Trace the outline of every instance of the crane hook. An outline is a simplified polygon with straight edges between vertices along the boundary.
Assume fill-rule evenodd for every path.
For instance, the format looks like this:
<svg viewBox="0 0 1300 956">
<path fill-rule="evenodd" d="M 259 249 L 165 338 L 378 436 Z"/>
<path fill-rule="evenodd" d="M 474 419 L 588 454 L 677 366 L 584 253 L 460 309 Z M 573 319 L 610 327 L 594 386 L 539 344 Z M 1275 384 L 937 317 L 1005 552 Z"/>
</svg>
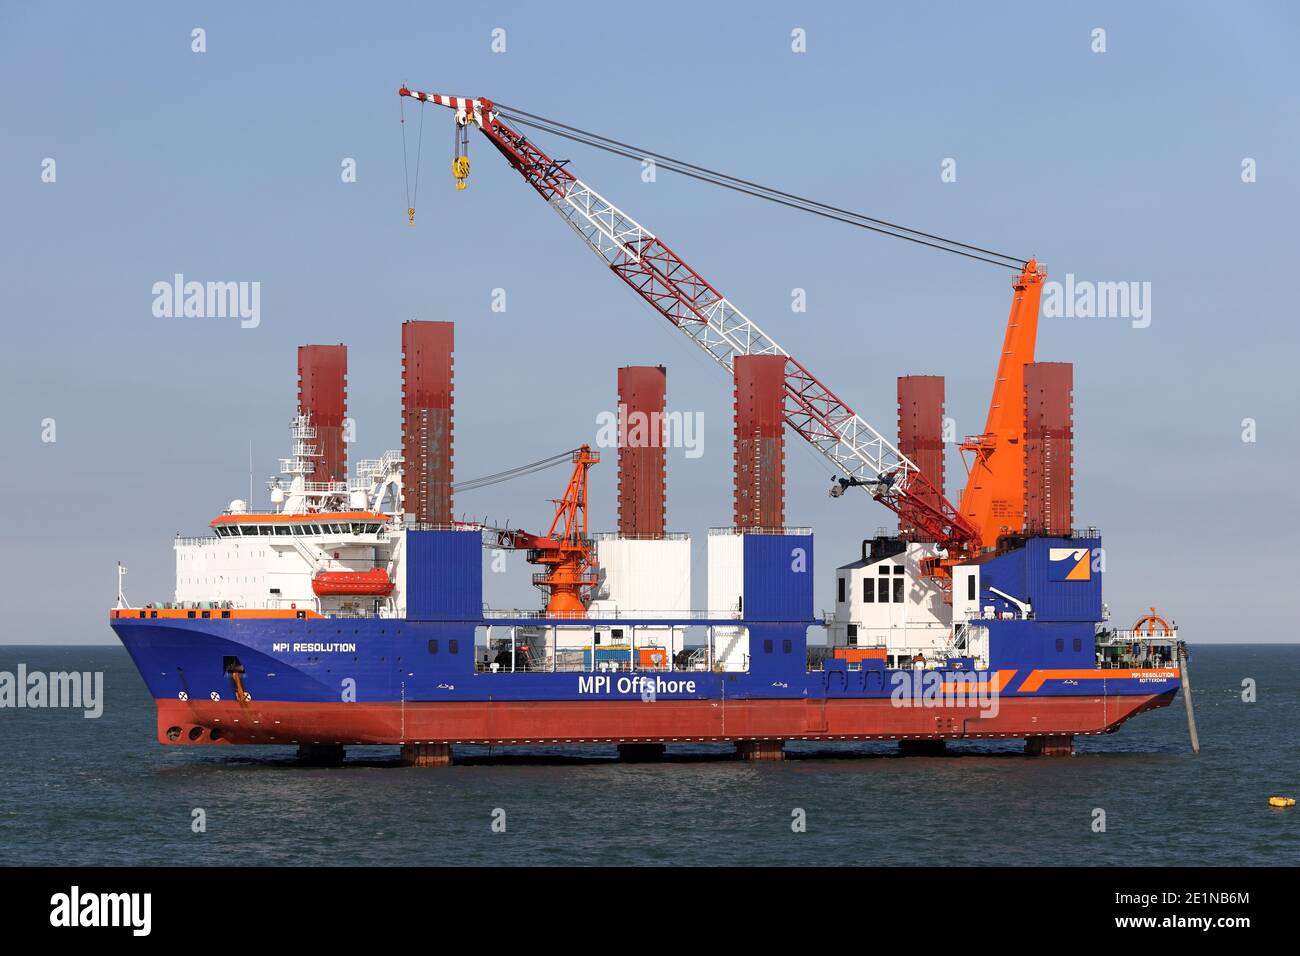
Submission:
<svg viewBox="0 0 1300 956">
<path fill-rule="evenodd" d="M 453 130 L 453 140 L 454 144 L 452 170 L 453 175 L 456 180 L 455 188 L 459 191 L 466 188 L 465 180 L 468 176 L 470 171 L 470 163 L 468 155 L 468 126 L 469 120 L 458 115 L 457 120 L 457 125 Z"/>
</svg>

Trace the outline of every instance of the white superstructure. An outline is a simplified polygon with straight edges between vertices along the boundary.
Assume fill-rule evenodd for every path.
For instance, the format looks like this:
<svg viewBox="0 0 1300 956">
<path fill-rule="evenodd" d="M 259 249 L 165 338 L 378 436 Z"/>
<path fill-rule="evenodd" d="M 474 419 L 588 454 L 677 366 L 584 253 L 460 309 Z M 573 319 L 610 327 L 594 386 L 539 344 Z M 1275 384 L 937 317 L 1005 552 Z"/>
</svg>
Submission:
<svg viewBox="0 0 1300 956">
<path fill-rule="evenodd" d="M 919 658 L 927 662 L 954 655 L 953 607 L 945 602 L 944 591 L 934 577 L 923 572 L 922 562 L 936 555 L 934 544 L 891 542 L 878 538 L 867 557 L 837 568 L 835 613 L 829 624 L 831 644 L 839 647 L 885 648 L 887 666 L 907 666 Z M 966 584 L 964 576 L 952 591 L 964 595 Z M 978 656 L 979 648 L 970 648 L 972 655 Z M 965 607 L 959 621 L 966 618 Z"/>
<path fill-rule="evenodd" d="M 281 475 L 268 482 L 271 510 L 251 511 L 249 503 L 236 498 L 211 524 L 212 536 L 176 538 L 176 602 L 183 605 L 253 608 L 302 608 L 329 614 L 402 615 L 405 611 L 400 453 L 388 451 L 379 459 L 359 462 L 353 482 L 310 480 L 316 458 L 315 431 L 308 416 L 300 415 L 292 421 L 293 454 L 280 460 Z M 377 578 L 381 570 L 393 586 L 369 585 L 370 589 L 387 593 L 316 593 L 347 587 L 365 591 L 368 585 L 352 582 L 345 576 L 368 573 Z"/>
</svg>

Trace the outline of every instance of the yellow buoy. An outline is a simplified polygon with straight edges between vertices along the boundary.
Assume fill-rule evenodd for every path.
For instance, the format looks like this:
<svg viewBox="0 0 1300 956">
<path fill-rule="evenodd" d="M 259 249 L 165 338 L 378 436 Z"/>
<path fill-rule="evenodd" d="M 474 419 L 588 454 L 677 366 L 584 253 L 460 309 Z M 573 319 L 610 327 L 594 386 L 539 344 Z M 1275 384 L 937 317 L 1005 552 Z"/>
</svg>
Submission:
<svg viewBox="0 0 1300 956">
<path fill-rule="evenodd" d="M 1296 805 L 1296 799 L 1283 796 L 1271 796 L 1268 802 L 1271 807 L 1282 808 L 1292 807 Z"/>
</svg>

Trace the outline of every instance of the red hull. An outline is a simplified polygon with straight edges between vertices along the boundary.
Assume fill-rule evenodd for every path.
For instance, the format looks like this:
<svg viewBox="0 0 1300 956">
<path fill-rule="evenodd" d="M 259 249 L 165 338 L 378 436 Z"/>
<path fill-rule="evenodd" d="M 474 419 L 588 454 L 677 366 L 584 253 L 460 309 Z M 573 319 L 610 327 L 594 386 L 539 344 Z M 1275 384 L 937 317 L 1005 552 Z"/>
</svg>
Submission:
<svg viewBox="0 0 1300 956">
<path fill-rule="evenodd" d="M 764 739 L 783 740 L 978 739 L 1109 733 L 1139 712 L 1169 705 L 1174 692 L 1157 695 L 1114 697 L 1002 697 L 996 716 L 986 717 L 975 707 L 897 707 L 889 699 L 806 701 L 605 701 L 601 702 L 315 703 L 157 700 L 159 741 L 166 744 L 395 744 L 408 743 L 497 744 L 712 742 Z"/>
</svg>

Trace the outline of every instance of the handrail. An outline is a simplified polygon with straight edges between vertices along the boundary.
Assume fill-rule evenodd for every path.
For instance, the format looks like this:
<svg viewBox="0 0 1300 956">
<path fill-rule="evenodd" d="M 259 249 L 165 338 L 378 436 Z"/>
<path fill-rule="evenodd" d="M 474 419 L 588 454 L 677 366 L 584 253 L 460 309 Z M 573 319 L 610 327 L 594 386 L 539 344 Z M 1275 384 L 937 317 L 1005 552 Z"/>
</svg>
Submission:
<svg viewBox="0 0 1300 956">
<path fill-rule="evenodd" d="M 751 527 L 713 527 L 708 530 L 709 536 L 733 536 L 743 534 L 772 535 L 811 535 L 814 530 L 810 527 L 789 527 L 773 528 Z"/>
</svg>

